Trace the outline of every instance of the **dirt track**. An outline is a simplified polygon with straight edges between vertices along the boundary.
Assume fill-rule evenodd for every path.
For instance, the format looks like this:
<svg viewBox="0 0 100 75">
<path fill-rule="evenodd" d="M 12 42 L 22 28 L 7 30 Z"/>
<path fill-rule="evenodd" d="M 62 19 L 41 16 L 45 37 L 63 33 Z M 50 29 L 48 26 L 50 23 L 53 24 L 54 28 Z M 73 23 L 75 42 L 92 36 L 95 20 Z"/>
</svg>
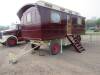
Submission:
<svg viewBox="0 0 100 75">
<path fill-rule="evenodd" d="M 90 37 L 88 36 L 84 36 L 83 39 L 83 45 L 86 49 L 86 51 L 80 54 L 80 53 L 75 52 L 73 47 L 70 47 L 64 48 L 63 54 L 60 54 L 53 56 L 46 53 L 45 52 L 45 56 L 39 56 L 39 54 L 37 53 L 33 55 L 29 53 L 20 59 L 18 63 L 13 65 L 11 64 L 9 64 L 8 59 L 8 55 L 11 51 L 12 52 L 17 54 L 24 48 L 25 44 L 23 45 L 19 45 L 15 47 L 9 48 L 2 46 L 0 46 L 0 75 L 100 75 L 100 40 L 100 36 L 94 36 Z M 28 47 L 27 49 L 29 49 Z"/>
</svg>

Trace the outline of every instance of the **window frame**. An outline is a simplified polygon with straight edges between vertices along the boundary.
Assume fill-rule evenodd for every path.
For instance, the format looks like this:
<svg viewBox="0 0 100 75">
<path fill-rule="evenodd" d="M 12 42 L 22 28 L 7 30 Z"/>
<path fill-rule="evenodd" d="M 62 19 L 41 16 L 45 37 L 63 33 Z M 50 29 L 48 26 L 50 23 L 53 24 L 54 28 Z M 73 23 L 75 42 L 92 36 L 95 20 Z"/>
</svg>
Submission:
<svg viewBox="0 0 100 75">
<path fill-rule="evenodd" d="M 51 10 L 51 12 L 50 12 L 50 21 L 51 23 L 55 23 L 58 24 L 61 23 L 61 13 L 58 11 Z M 57 15 L 56 18 L 54 18 L 54 14 L 56 14 Z M 58 22 L 56 20 L 58 20 L 57 18 L 59 16 L 59 21 Z M 53 13 L 55 13 L 53 14 Z M 55 22 L 54 22 L 55 21 Z"/>
</svg>

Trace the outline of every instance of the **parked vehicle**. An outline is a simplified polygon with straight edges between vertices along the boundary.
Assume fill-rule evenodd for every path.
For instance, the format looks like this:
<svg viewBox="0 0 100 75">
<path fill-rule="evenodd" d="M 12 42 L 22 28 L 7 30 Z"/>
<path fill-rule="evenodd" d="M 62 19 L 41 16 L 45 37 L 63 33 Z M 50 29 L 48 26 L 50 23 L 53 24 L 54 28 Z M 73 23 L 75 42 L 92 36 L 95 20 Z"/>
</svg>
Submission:
<svg viewBox="0 0 100 75">
<path fill-rule="evenodd" d="M 21 41 L 25 41 L 25 38 L 24 40 L 21 33 L 21 29 L 19 24 L 14 24 L 16 25 L 11 25 L 10 24 L 9 29 L 0 31 L 0 43 L 3 43 L 1 44 L 9 46 L 13 46 L 17 45 L 17 43 Z"/>
<path fill-rule="evenodd" d="M 18 14 L 17 14 L 21 22 L 21 24 L 20 24 L 22 29 L 21 30 L 22 36 L 23 38 L 31 40 L 33 43 L 32 42 L 32 47 L 36 47 L 34 46 L 39 45 L 39 47 L 37 49 L 39 48 L 41 44 L 45 43 L 46 45 L 47 43 L 50 48 L 50 50 L 52 54 L 59 54 L 57 53 L 62 52 L 62 47 L 63 43 L 65 45 L 72 44 L 78 52 L 80 52 L 85 49 L 81 46 L 80 40 L 81 39 L 80 36 L 81 34 L 85 34 L 85 17 L 82 17 L 79 13 L 63 8 L 47 2 L 42 1 L 38 1 L 38 2 L 30 4 L 28 4 L 24 6 L 19 10 Z M 80 48 L 82 48 L 82 50 L 79 49 L 76 45 L 76 44 L 80 45 Z"/>
</svg>

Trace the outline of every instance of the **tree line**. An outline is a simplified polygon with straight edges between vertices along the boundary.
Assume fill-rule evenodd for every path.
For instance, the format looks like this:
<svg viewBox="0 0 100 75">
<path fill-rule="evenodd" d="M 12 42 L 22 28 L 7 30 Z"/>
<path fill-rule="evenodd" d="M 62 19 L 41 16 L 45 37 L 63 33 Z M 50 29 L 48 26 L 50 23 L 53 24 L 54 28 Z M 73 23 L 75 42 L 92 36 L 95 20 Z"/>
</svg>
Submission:
<svg viewBox="0 0 100 75">
<path fill-rule="evenodd" d="M 0 25 L 0 31 L 9 29 L 9 26 L 6 26 Z"/>
<path fill-rule="evenodd" d="M 92 18 L 87 20 L 86 21 L 86 29 L 89 30 L 87 29 L 92 29 L 95 28 L 93 29 L 100 28 L 100 18 Z"/>
</svg>

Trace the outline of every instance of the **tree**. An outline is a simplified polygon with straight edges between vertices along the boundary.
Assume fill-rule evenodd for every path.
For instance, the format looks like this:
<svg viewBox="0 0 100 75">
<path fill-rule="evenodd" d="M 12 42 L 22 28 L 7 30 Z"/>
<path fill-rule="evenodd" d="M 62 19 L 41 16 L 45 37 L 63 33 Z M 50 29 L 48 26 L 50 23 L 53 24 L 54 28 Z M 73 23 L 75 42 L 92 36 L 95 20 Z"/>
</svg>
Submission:
<svg viewBox="0 0 100 75">
<path fill-rule="evenodd" d="M 100 24 L 100 19 L 99 17 L 96 21 L 96 24 L 99 28 Z"/>
<path fill-rule="evenodd" d="M 100 18 L 94 19 L 93 18 L 86 21 L 86 29 L 88 29 L 95 28 L 93 29 L 97 28 L 100 28 Z"/>
<path fill-rule="evenodd" d="M 95 28 L 96 26 L 96 22 L 95 24 L 96 20 L 92 19 L 90 19 L 86 21 L 86 29 L 90 29 L 88 28 L 93 27 Z"/>
</svg>

